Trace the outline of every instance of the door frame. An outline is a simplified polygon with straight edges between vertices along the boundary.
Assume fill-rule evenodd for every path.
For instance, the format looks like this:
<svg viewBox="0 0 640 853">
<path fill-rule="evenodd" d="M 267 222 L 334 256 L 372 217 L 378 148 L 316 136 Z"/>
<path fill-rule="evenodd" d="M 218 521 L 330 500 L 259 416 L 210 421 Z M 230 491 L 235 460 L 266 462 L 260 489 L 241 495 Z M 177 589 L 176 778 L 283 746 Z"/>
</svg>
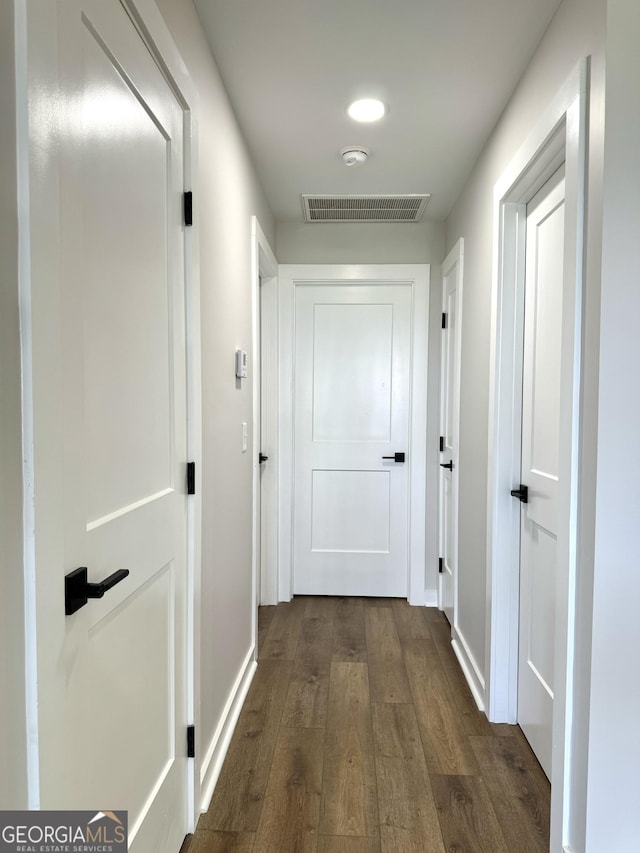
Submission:
<svg viewBox="0 0 640 853">
<path fill-rule="evenodd" d="M 277 523 L 278 489 L 277 467 L 278 461 L 278 372 L 277 357 L 278 301 L 278 263 L 256 216 L 251 216 L 252 272 L 252 348 L 253 382 L 252 446 L 253 458 L 253 519 L 252 528 L 253 600 L 257 605 L 277 604 L 277 587 L 278 527 Z M 265 448 L 261 448 L 261 428 L 263 424 L 270 439 L 268 451 L 270 463 L 261 475 L 258 453 Z M 252 637 L 257 661 L 257 609 L 254 609 Z"/>
<path fill-rule="evenodd" d="M 564 271 L 561 372 L 558 564 L 564 569 L 557 573 L 556 619 L 551 830 L 551 850 L 561 850 L 568 833 L 571 779 L 571 731 L 574 715 L 586 713 L 575 704 L 573 669 L 577 618 L 576 571 L 578 556 L 578 506 L 581 380 L 582 369 L 583 257 L 585 218 L 587 110 L 590 66 L 587 59 L 578 65 L 494 187 L 494 218 L 488 466 L 487 580 L 486 704 L 491 722 L 517 722 L 519 594 L 520 504 L 510 496 L 510 488 L 520 482 L 526 204 L 564 162 L 566 171 Z"/>
<path fill-rule="evenodd" d="M 455 645 L 457 641 L 458 583 L 458 527 L 459 505 L 459 441 L 461 368 L 463 292 L 464 260 L 464 239 L 460 237 L 445 259 L 442 266 L 442 295 L 441 300 L 444 309 L 445 278 L 457 267 L 458 273 L 456 304 L 456 323 L 454 348 L 455 366 L 453 378 L 455 395 L 454 418 L 456 437 L 455 453 L 453 458 L 452 487 L 453 494 L 452 503 L 454 535 L 453 607 L 454 619 L 451 626 Z M 439 430 L 442 435 L 442 420 L 445 402 L 443 398 L 442 370 L 445 356 L 443 340 L 441 342 L 440 365 Z M 439 516 L 438 523 L 439 555 L 443 553 L 442 543 L 443 539 L 442 522 L 442 475 L 438 482 L 439 487 L 438 512 Z M 443 611 L 442 575 L 438 577 L 438 608 Z M 461 658 L 461 654 L 456 648 L 456 654 Z"/>
<path fill-rule="evenodd" d="M 409 494 L 408 601 L 415 606 L 431 603 L 432 593 L 426 589 L 426 538 L 425 534 L 426 500 L 427 369 L 430 265 L 426 264 L 318 264 L 298 265 L 280 264 L 279 269 L 279 421 L 278 425 L 279 443 L 278 477 L 279 481 L 277 601 L 290 601 L 293 594 L 294 407 L 295 297 L 297 285 L 350 283 L 354 281 L 369 281 L 373 284 L 410 284 L 412 288 L 411 375 L 410 430 L 408 453 Z"/>
<path fill-rule="evenodd" d="M 27 718 L 30 734 L 27 745 L 29 809 L 38 809 L 40 796 L 39 766 L 37 644 L 35 535 L 33 523 L 36 499 L 33 446 L 35 385 L 31 358 L 34 336 L 31 307 L 32 278 L 31 245 L 36 240 L 47 248 L 56 246 L 56 217 L 35 217 L 30 210 L 30 136 L 28 108 L 29 91 L 38 69 L 39 60 L 30 44 L 27 5 L 24 0 L 15 3 L 16 87 L 18 174 L 17 199 L 20 223 L 19 236 L 19 285 L 21 304 L 21 356 L 23 368 L 22 419 L 24 456 L 23 463 L 23 517 L 25 521 L 24 543 L 26 678 Z M 165 78 L 183 112 L 183 167 L 185 188 L 198 186 L 198 161 L 197 92 L 181 56 L 154 0 L 120 0 Z M 201 420 L 200 291 L 198 219 L 196 214 L 193 226 L 184 230 L 187 399 L 187 456 L 195 460 L 198 483 L 202 453 Z M 188 719 L 199 728 L 199 673 L 200 661 L 201 493 L 187 501 L 186 656 L 186 702 Z M 189 761 L 187 772 L 187 832 L 193 832 L 199 815 L 201 757 L 196 749 L 196 758 Z M 52 43 L 48 51 L 56 50 Z"/>
</svg>

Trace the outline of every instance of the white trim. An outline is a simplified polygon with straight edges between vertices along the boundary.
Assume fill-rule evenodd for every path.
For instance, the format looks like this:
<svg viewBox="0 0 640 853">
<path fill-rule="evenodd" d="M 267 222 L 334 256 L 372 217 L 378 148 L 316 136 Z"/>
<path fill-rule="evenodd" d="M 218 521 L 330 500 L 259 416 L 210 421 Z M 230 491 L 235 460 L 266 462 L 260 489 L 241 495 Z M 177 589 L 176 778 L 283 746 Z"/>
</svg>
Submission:
<svg viewBox="0 0 640 853">
<path fill-rule="evenodd" d="M 22 404 L 23 506 L 23 526 L 25 662 L 25 692 L 27 743 L 27 793 L 29 810 L 40 809 L 40 757 L 38 707 L 36 568 L 35 543 L 34 411 L 32 390 L 34 386 L 33 371 L 33 334 L 31 273 L 29 97 L 28 32 L 26 1 L 14 3 L 15 17 L 16 106 L 16 138 L 18 243 Z"/>
<path fill-rule="evenodd" d="M 425 539 L 426 491 L 427 377 L 427 370 L 430 266 L 426 264 L 348 265 L 279 265 L 279 430 L 278 583 L 278 601 L 289 601 L 293 593 L 293 547 L 294 385 L 295 287 L 299 283 L 367 280 L 373 282 L 412 284 L 412 397 L 410 413 L 409 480 L 409 549 L 408 600 L 411 604 L 424 605 L 432 591 L 426 589 L 426 543 Z"/>
<path fill-rule="evenodd" d="M 427 607 L 431 607 L 438 608 L 438 590 L 425 590 L 424 601 L 422 602 L 423 606 Z"/>
<path fill-rule="evenodd" d="M 277 506 L 278 494 L 277 471 L 277 359 L 266 359 L 263 354 L 277 352 L 277 280 L 278 264 L 256 216 L 251 217 L 252 269 L 252 354 L 253 374 L 253 461 L 253 516 L 252 533 L 253 601 L 257 604 L 277 604 Z M 264 423 L 268 435 L 273 436 L 274 447 L 261 448 L 261 431 Z M 258 453 L 266 449 L 269 457 L 267 466 L 261 475 Z M 252 637 L 257 649 L 257 612 L 254 607 L 252 622 Z M 266 397 L 269 403 L 261 411 L 261 399 Z"/>
<path fill-rule="evenodd" d="M 411 386 L 409 463 L 409 553 L 408 602 L 412 605 L 423 604 L 426 591 L 426 528 L 427 404 L 430 273 L 429 264 L 411 266 L 400 265 L 400 269 L 406 270 L 413 287 L 412 323 Z"/>
<path fill-rule="evenodd" d="M 207 811 L 227 753 L 229 745 L 243 705 L 257 668 L 257 664 L 255 658 L 256 650 L 253 645 L 249 650 L 227 699 L 217 727 L 207 748 L 204 752 L 201 765 L 198 808 L 198 814 Z"/>
<path fill-rule="evenodd" d="M 467 642 L 459 629 L 453 626 L 451 644 L 475 701 L 479 710 L 484 711 L 485 680 Z"/>
<path fill-rule="evenodd" d="M 152 0 L 121 0 L 171 87 L 184 112 L 184 189 L 198 187 L 199 161 L 197 113 L 198 97 L 193 81 L 157 6 Z M 196 483 L 202 483 L 201 332 L 200 303 L 200 232 L 196 193 L 193 226 L 184 230 L 187 368 L 187 452 L 189 459 L 195 461 Z M 197 731 L 201 731 L 200 696 L 201 638 L 201 569 L 202 489 L 196 489 L 196 495 L 189 499 L 187 513 L 188 552 L 187 559 L 187 660 L 186 671 L 187 693 L 187 717 L 195 726 Z M 188 831 L 194 830 L 198 817 L 197 804 L 202 793 L 199 781 L 202 756 L 197 749 L 188 771 L 187 812 L 190 823 Z"/>
<path fill-rule="evenodd" d="M 454 452 L 452 458 L 454 465 L 452 476 L 452 500 L 454 540 L 453 552 L 453 628 L 458 628 L 458 603 L 459 505 L 459 454 L 462 335 L 464 258 L 464 239 L 460 238 L 447 256 L 442 267 L 441 301 L 444 313 L 445 283 L 446 278 L 457 266 L 458 274 L 456 297 L 456 320 L 454 350 L 454 374 L 449 381 L 453 381 L 455 398 L 454 407 Z M 444 340 L 441 340 L 440 361 L 440 386 L 439 417 L 440 435 L 443 435 L 443 418 L 444 408 L 442 376 L 445 355 L 444 348 Z M 441 473 L 438 479 L 438 530 L 439 542 L 442 543 L 443 534 L 442 527 L 443 516 L 441 483 L 442 479 Z M 438 578 L 438 608 L 444 610 L 442 583 L 442 576 Z M 443 548 L 439 547 L 439 554 L 443 555 Z"/>
<path fill-rule="evenodd" d="M 430 607 L 438 608 L 438 591 L 435 589 L 425 589 L 422 596 L 417 591 L 415 598 L 409 603 L 413 606 Z"/>
<path fill-rule="evenodd" d="M 524 205 L 564 161 L 566 170 L 565 247 L 561 373 L 561 410 L 558 562 L 564 569 L 558 572 L 554 700 L 551 826 L 551 850 L 560 850 L 568 832 L 571 800 L 570 756 L 572 716 L 587 712 L 573 706 L 573 675 L 576 610 L 575 586 L 577 555 L 578 476 L 583 277 L 584 207 L 586 172 L 586 121 L 588 82 L 588 60 L 578 66 L 494 187 L 494 252 L 491 336 L 488 479 L 487 580 L 487 642 L 486 657 L 488 717 L 494 722 L 515 722 L 517 718 L 517 665 L 519 606 L 518 572 L 520 508 L 508 493 L 520 476 L 520 423 L 524 277 L 523 260 Z"/>
</svg>

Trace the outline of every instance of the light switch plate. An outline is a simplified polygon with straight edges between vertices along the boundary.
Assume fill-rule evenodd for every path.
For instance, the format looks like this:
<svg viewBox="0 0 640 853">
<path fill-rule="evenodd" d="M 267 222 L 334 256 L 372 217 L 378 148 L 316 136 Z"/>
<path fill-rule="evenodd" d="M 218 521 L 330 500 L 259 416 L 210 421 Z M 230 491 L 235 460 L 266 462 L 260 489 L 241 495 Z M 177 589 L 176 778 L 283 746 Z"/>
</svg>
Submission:
<svg viewBox="0 0 640 853">
<path fill-rule="evenodd" d="M 247 360 L 247 354 L 245 351 L 238 349 L 235 353 L 235 369 L 236 377 L 242 379 L 247 378 L 248 373 Z"/>
</svg>

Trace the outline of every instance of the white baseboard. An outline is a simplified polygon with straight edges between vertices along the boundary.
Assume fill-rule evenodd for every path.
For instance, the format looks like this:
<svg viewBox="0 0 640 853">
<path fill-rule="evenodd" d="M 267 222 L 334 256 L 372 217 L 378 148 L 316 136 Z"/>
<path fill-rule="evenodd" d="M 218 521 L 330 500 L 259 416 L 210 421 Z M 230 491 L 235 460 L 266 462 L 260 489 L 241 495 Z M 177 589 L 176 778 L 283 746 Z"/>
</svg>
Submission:
<svg viewBox="0 0 640 853">
<path fill-rule="evenodd" d="M 425 590 L 425 598 L 424 605 L 428 607 L 438 607 L 438 595 L 437 590 Z"/>
<path fill-rule="evenodd" d="M 485 681 L 468 645 L 458 628 L 452 628 L 452 646 L 462 670 L 479 710 L 484 712 L 485 708 Z"/>
<path fill-rule="evenodd" d="M 255 659 L 255 649 L 253 645 L 248 653 L 231 690 L 214 734 L 202 760 L 200 777 L 201 781 L 200 790 L 200 812 L 205 812 L 209 806 L 241 709 L 254 676 L 257 666 Z"/>
<path fill-rule="evenodd" d="M 419 606 L 438 607 L 438 598 L 436 590 L 423 590 L 420 594 L 411 596 L 408 600 L 410 605 L 415 606 Z"/>
</svg>

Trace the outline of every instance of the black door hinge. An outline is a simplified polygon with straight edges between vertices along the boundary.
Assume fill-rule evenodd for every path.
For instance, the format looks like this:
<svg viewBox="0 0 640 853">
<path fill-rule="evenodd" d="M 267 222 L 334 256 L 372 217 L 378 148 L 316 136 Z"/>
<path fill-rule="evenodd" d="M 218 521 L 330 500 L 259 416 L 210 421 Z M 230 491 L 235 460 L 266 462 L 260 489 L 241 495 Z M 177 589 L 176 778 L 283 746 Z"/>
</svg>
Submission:
<svg viewBox="0 0 640 853">
<path fill-rule="evenodd" d="M 183 199 L 184 221 L 185 226 L 193 226 L 193 204 L 192 191 L 186 191 L 183 195 Z"/>
<path fill-rule="evenodd" d="M 438 561 L 438 569 L 439 573 L 443 573 L 444 569 L 444 561 L 442 557 L 440 557 Z"/>
<path fill-rule="evenodd" d="M 445 437 L 440 435 L 439 440 L 439 448 L 440 452 L 444 452 Z"/>
<path fill-rule="evenodd" d="M 187 462 L 187 495 L 195 495 L 195 462 Z"/>
<path fill-rule="evenodd" d="M 447 314 L 443 311 L 441 321 L 442 329 L 446 329 L 447 325 Z"/>
<path fill-rule="evenodd" d="M 195 758 L 195 726 L 190 724 L 187 728 L 187 758 Z"/>
</svg>

